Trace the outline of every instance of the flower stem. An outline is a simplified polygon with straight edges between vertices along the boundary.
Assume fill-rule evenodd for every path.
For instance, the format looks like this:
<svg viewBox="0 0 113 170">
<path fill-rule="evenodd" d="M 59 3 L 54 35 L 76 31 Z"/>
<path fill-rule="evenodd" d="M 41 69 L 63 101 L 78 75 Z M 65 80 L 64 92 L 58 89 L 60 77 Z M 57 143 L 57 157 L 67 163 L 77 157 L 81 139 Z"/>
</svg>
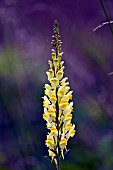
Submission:
<svg viewBox="0 0 113 170">
<path fill-rule="evenodd" d="M 59 118 L 58 120 L 59 115 L 59 111 L 58 98 L 57 91 L 58 93 L 58 87 L 56 90 L 57 103 L 56 101 L 56 120 L 58 133 L 57 142 L 57 146 L 58 150 L 56 158 L 57 162 L 57 166 L 56 164 L 57 168 L 57 170 L 60 170 L 60 140 L 59 129 L 60 131 L 59 124 Z"/>
<path fill-rule="evenodd" d="M 60 170 L 60 158 L 58 156 L 57 161 L 57 170 Z"/>
</svg>

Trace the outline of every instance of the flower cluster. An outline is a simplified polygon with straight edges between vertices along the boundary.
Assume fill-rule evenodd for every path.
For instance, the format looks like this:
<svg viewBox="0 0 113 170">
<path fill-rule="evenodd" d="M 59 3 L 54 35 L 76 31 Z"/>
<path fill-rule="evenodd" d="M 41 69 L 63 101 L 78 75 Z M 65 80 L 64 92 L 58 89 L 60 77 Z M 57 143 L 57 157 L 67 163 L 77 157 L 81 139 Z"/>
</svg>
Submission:
<svg viewBox="0 0 113 170">
<path fill-rule="evenodd" d="M 53 46 L 52 53 L 52 61 L 48 61 L 50 67 L 49 71 L 46 72 L 49 80 L 50 84 L 45 84 L 45 94 L 43 98 L 43 102 L 44 110 L 43 119 L 47 121 L 46 125 L 49 130 L 45 143 L 48 148 L 49 156 L 53 157 L 52 158 L 55 162 L 57 165 L 57 160 L 61 157 L 65 158 L 64 157 L 64 151 L 66 151 L 67 142 L 69 138 L 74 136 L 75 132 L 75 125 L 71 123 L 73 107 L 72 96 L 73 91 L 70 91 L 69 82 L 67 81 L 68 79 L 67 77 L 63 78 L 64 72 L 64 68 L 66 68 L 62 65 L 65 63 L 61 61 L 63 53 L 62 51 L 61 53 L 61 43 L 58 26 L 58 22 L 56 20 L 54 23 L 54 34 L 52 37 L 52 48 Z"/>
</svg>

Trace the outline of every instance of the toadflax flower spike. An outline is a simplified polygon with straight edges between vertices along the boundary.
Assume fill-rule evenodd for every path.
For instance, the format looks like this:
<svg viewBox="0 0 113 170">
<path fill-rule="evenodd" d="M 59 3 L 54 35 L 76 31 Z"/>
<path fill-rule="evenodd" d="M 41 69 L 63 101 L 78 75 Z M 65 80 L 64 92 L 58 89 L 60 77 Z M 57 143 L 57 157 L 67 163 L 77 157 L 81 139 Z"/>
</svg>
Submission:
<svg viewBox="0 0 113 170">
<path fill-rule="evenodd" d="M 43 119 L 47 122 L 46 125 L 48 130 L 49 130 L 45 144 L 48 148 L 48 153 L 50 157 L 54 160 L 56 164 L 57 170 L 60 170 L 60 162 L 61 156 L 64 160 L 64 155 L 67 150 L 67 143 L 69 139 L 69 138 L 74 136 L 76 131 L 75 129 L 75 125 L 71 123 L 73 107 L 72 96 L 73 91 L 70 91 L 69 82 L 67 82 L 68 78 L 67 77 L 63 77 L 64 73 L 64 65 L 63 67 L 64 62 L 62 61 L 61 61 L 63 53 L 62 51 L 61 53 L 61 45 L 62 43 L 60 39 L 59 31 L 58 27 L 58 23 L 56 20 L 54 23 L 54 34 L 52 37 L 52 61 L 48 61 L 50 68 L 46 73 L 47 73 L 49 84 L 45 84 L 45 94 L 43 98 L 43 104 L 44 110 Z"/>
</svg>

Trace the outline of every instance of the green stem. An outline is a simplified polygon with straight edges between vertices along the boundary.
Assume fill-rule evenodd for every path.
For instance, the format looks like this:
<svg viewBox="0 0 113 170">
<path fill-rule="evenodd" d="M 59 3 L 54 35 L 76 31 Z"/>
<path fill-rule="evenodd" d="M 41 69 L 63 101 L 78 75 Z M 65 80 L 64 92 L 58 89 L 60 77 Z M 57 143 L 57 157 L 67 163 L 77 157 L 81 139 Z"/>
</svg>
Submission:
<svg viewBox="0 0 113 170">
<path fill-rule="evenodd" d="M 113 31 L 112 26 L 110 22 L 110 19 L 109 18 L 106 10 L 104 4 L 102 0 L 100 0 L 101 5 L 105 14 L 106 17 L 109 24 L 110 29 L 112 34 L 113 34 Z"/>
</svg>

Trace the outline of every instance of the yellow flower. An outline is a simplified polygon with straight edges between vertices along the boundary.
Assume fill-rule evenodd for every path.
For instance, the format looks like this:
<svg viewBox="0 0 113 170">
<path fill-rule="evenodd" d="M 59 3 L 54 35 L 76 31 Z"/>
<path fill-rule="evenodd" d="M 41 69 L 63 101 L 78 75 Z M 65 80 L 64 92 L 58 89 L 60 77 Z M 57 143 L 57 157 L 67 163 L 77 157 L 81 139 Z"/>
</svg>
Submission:
<svg viewBox="0 0 113 170">
<path fill-rule="evenodd" d="M 61 46 L 62 42 L 61 42 L 59 33 L 58 24 L 59 23 L 55 22 L 54 27 L 54 34 L 52 37 L 52 61 L 48 60 L 49 67 L 50 69 L 46 72 L 49 82 L 49 84 L 45 84 L 45 88 L 44 92 L 45 94 L 43 98 L 43 104 L 44 110 L 43 119 L 46 120 L 46 126 L 49 131 L 46 139 L 45 144 L 48 148 L 49 155 L 55 162 L 55 164 L 58 164 L 58 160 L 59 160 L 61 156 L 64 160 L 64 150 L 66 150 L 67 142 L 71 136 L 72 137 L 73 137 L 76 131 L 75 129 L 75 125 L 71 123 L 72 117 L 71 111 L 72 112 L 73 111 L 73 107 L 72 96 L 73 91 L 70 91 L 69 82 L 67 81 L 68 79 L 67 77 L 63 77 L 64 73 L 64 61 L 62 61 L 62 58 L 63 52 L 61 52 Z"/>
<path fill-rule="evenodd" d="M 69 136 L 72 137 L 74 136 L 76 131 L 73 129 L 69 131 Z"/>
<path fill-rule="evenodd" d="M 52 78 L 50 82 L 51 82 L 51 84 L 52 88 L 56 88 L 59 84 L 59 80 L 56 78 Z"/>
<path fill-rule="evenodd" d="M 50 104 L 50 102 L 48 98 L 46 97 L 48 96 L 44 96 L 43 99 L 44 99 L 43 104 L 44 107 L 48 108 Z"/>
<path fill-rule="evenodd" d="M 54 127 L 50 128 L 51 132 L 50 133 L 54 136 L 58 135 L 58 130 Z"/>
<path fill-rule="evenodd" d="M 49 59 L 48 63 L 50 66 L 50 70 L 51 68 L 52 70 L 53 64 Z"/>
<path fill-rule="evenodd" d="M 65 84 L 68 79 L 67 77 L 63 78 L 61 81 L 61 85 L 65 85 Z"/>
<path fill-rule="evenodd" d="M 59 104 L 59 108 L 62 110 L 65 110 L 66 108 L 69 104 L 66 100 L 61 100 Z"/>
<path fill-rule="evenodd" d="M 57 80 L 61 80 L 63 76 L 63 71 L 58 71 L 56 75 L 56 77 L 59 79 Z"/>
<path fill-rule="evenodd" d="M 62 97 L 64 95 L 65 91 L 64 87 L 62 86 L 61 86 L 58 91 L 58 96 Z"/>
<path fill-rule="evenodd" d="M 59 66 L 59 61 L 56 57 L 56 59 L 54 59 L 54 66 L 57 67 Z"/>
<path fill-rule="evenodd" d="M 65 94 L 71 89 L 69 88 L 71 87 L 67 86 L 65 88 Z"/>
<path fill-rule="evenodd" d="M 55 127 L 55 123 L 54 122 L 50 123 L 51 122 L 47 121 L 46 125 L 48 129 L 52 129 L 50 128 Z"/>
<path fill-rule="evenodd" d="M 72 119 L 72 114 L 67 114 L 64 118 L 65 121 L 68 121 Z"/>
<path fill-rule="evenodd" d="M 46 141 L 45 142 L 48 148 L 49 147 L 51 146 L 51 148 L 54 144 L 54 141 L 52 137 L 48 137 Z"/>
<path fill-rule="evenodd" d="M 52 58 L 53 60 L 56 59 L 56 54 L 54 49 L 52 49 Z"/>
<path fill-rule="evenodd" d="M 45 91 L 44 91 L 47 96 L 49 95 L 51 88 L 51 86 L 47 84 L 45 84 Z"/>
<path fill-rule="evenodd" d="M 67 143 L 67 139 L 66 138 L 62 138 L 64 139 L 61 139 L 60 144 L 60 148 L 62 149 L 66 148 Z"/>
<path fill-rule="evenodd" d="M 54 110 L 52 109 L 48 109 L 48 112 L 49 116 L 55 117 L 56 115 Z"/>
<path fill-rule="evenodd" d="M 58 60 L 60 61 L 62 57 L 63 53 L 64 52 L 62 52 L 58 54 Z"/>
<path fill-rule="evenodd" d="M 44 113 L 43 115 L 43 119 L 47 121 L 49 121 L 50 117 L 49 115 Z"/>
<path fill-rule="evenodd" d="M 66 123 L 65 129 L 69 131 L 71 129 L 72 125 L 73 124 L 69 123 L 67 125 Z"/>
<path fill-rule="evenodd" d="M 49 148 L 48 153 L 49 151 L 49 156 L 53 157 L 52 158 L 52 160 L 53 160 L 55 156 L 55 152 L 54 154 Z"/>
<path fill-rule="evenodd" d="M 55 103 L 57 99 L 55 93 L 54 92 L 49 95 L 50 99 L 51 102 L 54 103 Z"/>
<path fill-rule="evenodd" d="M 67 93 L 64 97 L 64 99 L 68 101 L 68 100 L 72 99 L 72 95 L 73 91 L 71 91 Z"/>
</svg>

